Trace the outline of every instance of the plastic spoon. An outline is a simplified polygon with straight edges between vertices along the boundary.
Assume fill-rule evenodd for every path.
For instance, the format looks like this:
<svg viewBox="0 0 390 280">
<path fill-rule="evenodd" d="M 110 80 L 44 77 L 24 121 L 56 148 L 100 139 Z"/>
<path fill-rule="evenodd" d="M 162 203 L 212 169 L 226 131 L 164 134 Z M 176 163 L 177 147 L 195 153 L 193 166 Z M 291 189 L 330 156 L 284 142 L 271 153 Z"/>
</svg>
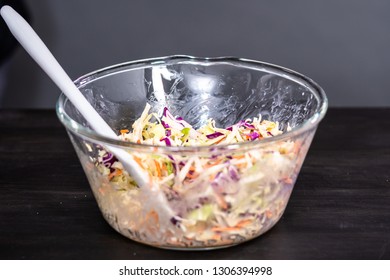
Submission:
<svg viewBox="0 0 390 280">
<path fill-rule="evenodd" d="M 117 135 L 96 111 L 86 99 L 72 81 L 46 46 L 25 19 L 21 16 L 12 8 L 6 5 L 1 8 L 1 15 L 5 21 L 13 35 L 30 55 L 68 98 L 97 133 L 110 138 L 117 139 Z M 156 199 L 153 207 L 161 213 L 173 217 L 174 214 L 167 201 L 165 196 L 146 171 L 142 169 L 129 153 L 119 148 L 109 146 L 108 148 L 112 154 L 114 154 L 128 172 L 147 195 L 148 199 Z"/>
</svg>

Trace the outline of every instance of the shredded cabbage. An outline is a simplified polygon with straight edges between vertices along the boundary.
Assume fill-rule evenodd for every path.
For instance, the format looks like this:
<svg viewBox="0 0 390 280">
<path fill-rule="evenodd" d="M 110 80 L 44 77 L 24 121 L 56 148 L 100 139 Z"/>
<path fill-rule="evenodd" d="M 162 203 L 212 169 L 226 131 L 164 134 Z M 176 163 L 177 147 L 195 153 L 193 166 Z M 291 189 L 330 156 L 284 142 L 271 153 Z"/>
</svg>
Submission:
<svg viewBox="0 0 390 280">
<path fill-rule="evenodd" d="M 101 150 L 95 164 L 104 179 L 97 193 L 101 204 L 107 203 L 106 211 L 115 216 L 116 226 L 121 233 L 141 242 L 167 247 L 210 247 L 234 244 L 250 239 L 269 229 L 281 216 L 287 203 L 297 172 L 295 165 L 297 146 L 293 141 L 284 141 L 268 145 L 263 149 L 249 149 L 239 152 L 235 151 L 218 154 L 211 153 L 207 155 L 156 154 L 134 153 L 133 155 L 139 165 L 147 170 L 153 180 L 165 194 L 172 210 L 177 214 L 173 217 L 164 217 L 162 213 L 156 213 L 152 206 L 147 208 L 147 197 L 143 197 L 142 191 L 119 162 L 108 152 Z M 217 128 L 213 119 L 209 119 L 203 127 L 195 129 L 180 117 L 174 117 L 166 107 L 161 117 L 149 112 L 151 107 L 148 103 L 139 119 L 132 124 L 132 131 L 122 130 L 119 139 L 136 143 L 163 146 L 206 146 L 231 144 L 249 141 L 256 141 L 282 134 L 278 122 L 262 120 L 260 116 L 253 119 L 246 119 L 226 128 Z M 168 219 L 171 223 L 171 227 L 166 229 L 159 226 L 160 219 Z M 109 192 L 110 202 L 105 202 Z"/>
</svg>

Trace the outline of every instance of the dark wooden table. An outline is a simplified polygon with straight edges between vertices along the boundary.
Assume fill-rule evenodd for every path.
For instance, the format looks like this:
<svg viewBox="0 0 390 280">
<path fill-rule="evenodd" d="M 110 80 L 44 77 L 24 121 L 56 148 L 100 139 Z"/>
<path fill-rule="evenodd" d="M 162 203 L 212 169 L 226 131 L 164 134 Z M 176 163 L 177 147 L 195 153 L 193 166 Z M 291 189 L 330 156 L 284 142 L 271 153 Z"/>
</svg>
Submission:
<svg viewBox="0 0 390 280">
<path fill-rule="evenodd" d="M 299 177 L 285 213 L 279 223 L 266 234 L 254 240 L 231 248 L 202 252 L 188 252 L 164 250 L 142 245 L 129 240 L 116 233 L 105 221 L 100 213 L 82 169 L 65 131 L 52 110 L 0 110 L 0 259 L 327 259 L 390 259 L 390 109 L 341 109 L 330 109 L 320 125 Z"/>
</svg>

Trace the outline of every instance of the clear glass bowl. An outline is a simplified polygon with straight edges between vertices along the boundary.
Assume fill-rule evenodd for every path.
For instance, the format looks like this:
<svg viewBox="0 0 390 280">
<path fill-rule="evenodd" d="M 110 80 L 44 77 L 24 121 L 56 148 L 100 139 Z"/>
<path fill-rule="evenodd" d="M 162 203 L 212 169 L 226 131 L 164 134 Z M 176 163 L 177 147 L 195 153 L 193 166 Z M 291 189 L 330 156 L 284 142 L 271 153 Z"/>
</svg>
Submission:
<svg viewBox="0 0 390 280">
<path fill-rule="evenodd" d="M 215 119 L 217 127 L 227 127 L 246 119 L 258 117 L 279 123 L 283 134 L 261 140 L 251 141 L 239 144 L 189 147 L 151 146 L 111 139 L 96 134 L 67 98 L 62 93 L 57 104 L 57 115 L 66 128 L 104 218 L 115 230 L 132 240 L 157 247 L 173 249 L 198 250 L 227 247 L 252 239 L 266 232 L 279 220 L 283 213 L 319 122 L 324 117 L 328 105 L 325 93 L 314 81 L 294 71 L 268 63 L 228 57 L 216 58 L 200 58 L 185 56 L 171 56 L 124 63 L 101 69 L 77 79 L 75 84 L 104 119 L 119 135 L 121 129 L 132 129 L 133 122 L 139 118 L 147 101 L 152 107 L 152 111 L 161 114 L 165 106 L 176 116 L 180 116 L 196 128 L 206 123 L 209 118 Z M 102 158 L 108 162 L 103 148 L 109 145 L 119 147 L 136 157 L 147 160 L 164 157 L 171 166 L 171 178 L 157 178 L 152 176 L 156 168 L 151 165 L 145 166 L 152 179 L 161 182 L 158 192 L 163 194 L 166 204 L 161 206 L 154 196 L 144 191 L 148 186 L 137 186 L 124 169 L 120 182 L 110 180 L 110 175 L 102 167 Z M 185 166 L 199 160 L 208 164 L 200 166 L 202 178 L 194 183 L 190 180 L 183 181 L 177 180 Z M 225 163 L 217 168 L 212 168 L 215 161 Z M 234 176 L 229 176 L 231 169 L 235 169 Z"/>
</svg>

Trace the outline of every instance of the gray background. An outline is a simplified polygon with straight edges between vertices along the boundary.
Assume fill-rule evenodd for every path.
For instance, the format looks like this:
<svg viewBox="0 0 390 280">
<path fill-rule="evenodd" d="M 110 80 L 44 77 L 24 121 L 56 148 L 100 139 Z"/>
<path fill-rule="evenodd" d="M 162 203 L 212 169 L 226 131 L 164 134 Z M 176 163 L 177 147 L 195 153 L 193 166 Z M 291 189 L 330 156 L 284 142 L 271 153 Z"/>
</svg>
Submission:
<svg viewBox="0 0 390 280">
<path fill-rule="evenodd" d="M 150 0 L 129 1 L 121 0 L 27 0 L 33 19 L 34 28 L 73 79 L 98 68 L 130 60 L 175 54 L 184 54 L 209 57 L 231 55 L 274 63 L 296 70 L 316 80 L 327 92 L 331 106 L 390 106 L 390 0 L 329 0 L 323 1 L 233 0 L 154 1 Z M 53 108 L 60 91 L 23 50 L 19 49 L 10 62 L 9 82 L 6 86 L 3 107 L 38 108 Z"/>
</svg>

